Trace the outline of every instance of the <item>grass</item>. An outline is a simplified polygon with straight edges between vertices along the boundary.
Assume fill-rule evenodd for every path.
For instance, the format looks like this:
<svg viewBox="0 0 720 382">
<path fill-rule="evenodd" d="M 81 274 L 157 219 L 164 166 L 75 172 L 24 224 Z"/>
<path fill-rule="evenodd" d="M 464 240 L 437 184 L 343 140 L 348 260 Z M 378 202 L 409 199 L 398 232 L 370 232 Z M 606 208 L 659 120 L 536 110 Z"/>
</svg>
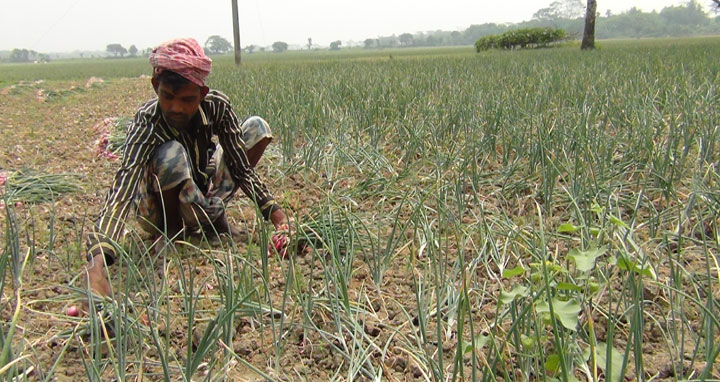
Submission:
<svg viewBox="0 0 720 382">
<path fill-rule="evenodd" d="M 583 52 L 573 48 L 475 54 L 461 49 L 251 55 L 239 70 L 226 58 L 215 58 L 211 85 L 229 94 L 240 117 L 259 114 L 271 122 L 277 141 L 262 170 L 279 200 L 294 214 L 299 228 L 295 240 L 311 248 L 308 255 L 283 260 L 266 249 L 272 231 L 264 221 L 248 219 L 255 240 L 217 245 L 178 243 L 162 257 L 153 257 L 130 225 L 120 264 L 110 269 L 115 302 L 89 320 L 76 320 L 63 337 L 63 349 L 77 348 L 79 355 L 63 350 L 49 362 L 35 362 L 32 338 L 9 354 L 19 363 L 35 365 L 43 379 L 58 373 L 54 366 L 81 359 L 88 379 L 224 380 L 258 376 L 265 379 L 350 380 L 545 380 L 707 380 L 720 377 L 714 365 L 720 352 L 717 253 L 720 248 L 718 180 L 720 120 L 715 60 L 720 50 L 718 38 L 676 40 L 603 42 L 599 51 Z M 55 240 L 31 238 L 40 227 L 12 217 L 11 204 L 6 211 L 3 262 L 14 265 L 25 247 L 43 248 Z M 104 63 L 75 69 L 87 77 L 111 68 Z M 133 76 L 137 62 L 123 68 L 113 61 L 113 71 Z M 4 307 L 13 308 L 14 297 L 2 291 Z M 116 328 L 114 339 L 104 338 L 104 325 Z M 8 333 L 16 321 L 8 320 L 1 333 Z M 18 69 L 16 80 L 31 78 Z"/>
</svg>

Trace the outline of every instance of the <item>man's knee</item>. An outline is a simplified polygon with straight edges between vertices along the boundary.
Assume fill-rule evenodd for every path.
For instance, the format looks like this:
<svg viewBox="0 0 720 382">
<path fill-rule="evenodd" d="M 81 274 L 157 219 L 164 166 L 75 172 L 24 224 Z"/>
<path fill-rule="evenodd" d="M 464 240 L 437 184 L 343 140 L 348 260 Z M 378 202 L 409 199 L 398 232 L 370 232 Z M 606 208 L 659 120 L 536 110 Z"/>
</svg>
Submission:
<svg viewBox="0 0 720 382">
<path fill-rule="evenodd" d="M 248 150 L 247 150 L 246 154 L 248 158 L 251 167 L 255 168 L 256 167 L 266 148 L 269 144 L 271 140 L 270 138 L 263 138 Z"/>
<path fill-rule="evenodd" d="M 159 186 L 159 190 L 168 190 L 177 186 L 184 181 L 192 178 L 187 154 L 183 146 L 178 142 L 173 140 L 160 145 L 155 151 L 151 159 L 150 168 L 157 182 L 156 187 Z"/>
<path fill-rule="evenodd" d="M 242 124 L 243 134 L 243 141 L 245 142 L 247 151 L 251 149 L 258 143 L 267 139 L 268 143 L 273 137 L 272 132 L 268 123 L 262 118 L 258 116 L 253 116 L 246 119 Z"/>
</svg>

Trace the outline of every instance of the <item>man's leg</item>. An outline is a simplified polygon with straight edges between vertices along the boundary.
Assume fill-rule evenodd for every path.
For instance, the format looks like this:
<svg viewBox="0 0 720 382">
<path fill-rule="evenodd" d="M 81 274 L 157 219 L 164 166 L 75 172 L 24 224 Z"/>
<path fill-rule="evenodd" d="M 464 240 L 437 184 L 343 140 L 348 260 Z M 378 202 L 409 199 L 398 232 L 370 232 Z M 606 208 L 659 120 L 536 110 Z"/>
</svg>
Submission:
<svg viewBox="0 0 720 382">
<path fill-rule="evenodd" d="M 271 141 L 271 138 L 262 138 L 256 145 L 251 148 L 247 150 L 246 154 L 251 167 L 255 168 L 264 153 L 265 150 Z"/>
<path fill-rule="evenodd" d="M 238 238 L 244 233 L 231 225 L 227 219 L 227 216 L 224 210 L 219 217 L 213 222 L 214 232 L 207 232 L 208 234 L 219 233 L 217 234 L 228 233 L 233 237 Z M 249 163 L 253 169 L 255 168 L 271 140 L 270 138 L 264 138 L 246 152 Z"/>
<path fill-rule="evenodd" d="M 164 231 L 163 233 L 169 238 L 175 237 L 183 228 L 183 223 L 180 211 L 180 202 L 179 197 L 182 184 L 173 188 L 167 190 L 163 190 L 162 193 L 155 193 L 155 198 L 162 201 L 164 222 L 160 228 Z"/>
<path fill-rule="evenodd" d="M 246 145 L 246 156 L 251 167 L 255 168 L 273 137 L 268 123 L 262 118 L 256 116 L 248 118 L 244 121 L 242 126 L 243 132 L 243 139 Z M 223 159 L 223 151 L 222 147 L 218 145 L 217 149 L 211 160 L 211 167 L 213 171 L 209 188 L 208 195 L 222 199 L 225 203 L 229 203 L 237 188 Z M 205 229 L 206 233 L 212 233 L 213 228 L 219 233 L 230 233 L 234 238 L 240 234 L 236 228 L 229 224 L 224 209 L 209 229 Z"/>
<path fill-rule="evenodd" d="M 259 117 L 250 117 L 242 124 L 243 134 L 243 140 L 245 143 L 245 153 L 251 167 L 255 167 L 264 153 L 266 148 L 272 140 L 272 133 L 269 126 L 266 121 Z M 212 197 L 217 197 L 221 199 L 226 203 L 230 201 L 237 188 L 231 176 L 223 157 L 224 152 L 222 147 L 219 144 L 214 154 L 208 167 L 212 168 L 211 179 L 208 191 L 208 195 Z"/>
<path fill-rule="evenodd" d="M 203 196 L 193 181 L 186 152 L 180 143 L 172 140 L 158 147 L 147 169 L 146 177 L 140 182 L 136 196 L 138 207 L 139 223 L 143 229 L 157 237 L 154 250 L 159 251 L 164 247 L 166 237 L 171 239 L 181 232 L 184 226 L 192 226 L 192 223 L 210 215 L 215 219 L 222 208 L 222 201 L 216 198 L 209 200 Z M 103 253 L 93 257 L 86 267 L 87 285 L 91 291 L 102 296 L 109 296 L 111 289 L 105 273 L 105 261 Z M 88 311 L 87 300 L 84 304 L 84 311 Z"/>
<path fill-rule="evenodd" d="M 222 209 L 222 201 L 217 198 L 206 198 L 195 184 L 192 178 L 189 159 L 182 145 L 174 140 L 160 146 L 156 151 L 151 161 L 145 183 L 141 187 L 141 192 L 138 198 L 138 209 L 141 226 L 148 232 L 172 238 L 185 229 L 191 232 L 201 225 L 214 220 L 220 213 Z"/>
<path fill-rule="evenodd" d="M 272 132 L 267 122 L 259 116 L 254 116 L 245 120 L 242 125 L 243 133 L 243 139 L 246 145 L 246 154 L 252 168 L 256 167 L 266 148 L 273 138 Z"/>
</svg>

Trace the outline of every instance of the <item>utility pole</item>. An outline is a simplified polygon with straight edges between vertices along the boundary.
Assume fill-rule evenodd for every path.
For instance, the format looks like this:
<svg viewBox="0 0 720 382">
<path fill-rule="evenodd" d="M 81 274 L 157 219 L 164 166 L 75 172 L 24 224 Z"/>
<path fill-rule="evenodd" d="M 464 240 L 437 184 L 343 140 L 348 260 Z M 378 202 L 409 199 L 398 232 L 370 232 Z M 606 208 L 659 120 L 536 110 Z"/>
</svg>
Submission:
<svg viewBox="0 0 720 382">
<path fill-rule="evenodd" d="M 232 0 L 232 8 L 234 40 L 234 46 L 235 62 L 236 66 L 240 66 L 241 62 L 241 50 L 240 43 L 239 24 L 238 9 L 237 0 Z"/>
</svg>

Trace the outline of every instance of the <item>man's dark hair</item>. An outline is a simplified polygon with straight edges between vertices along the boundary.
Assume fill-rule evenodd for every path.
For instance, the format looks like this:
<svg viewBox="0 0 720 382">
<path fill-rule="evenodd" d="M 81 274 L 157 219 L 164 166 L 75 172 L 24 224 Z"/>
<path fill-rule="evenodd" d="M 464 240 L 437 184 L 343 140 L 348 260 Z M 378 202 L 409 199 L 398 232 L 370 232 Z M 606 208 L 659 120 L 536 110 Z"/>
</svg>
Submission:
<svg viewBox="0 0 720 382">
<path fill-rule="evenodd" d="M 173 71 L 168 70 L 164 70 L 161 74 L 156 77 L 157 81 L 162 84 L 167 85 L 174 89 L 177 89 L 191 83 L 189 80 L 184 77 Z"/>
</svg>

